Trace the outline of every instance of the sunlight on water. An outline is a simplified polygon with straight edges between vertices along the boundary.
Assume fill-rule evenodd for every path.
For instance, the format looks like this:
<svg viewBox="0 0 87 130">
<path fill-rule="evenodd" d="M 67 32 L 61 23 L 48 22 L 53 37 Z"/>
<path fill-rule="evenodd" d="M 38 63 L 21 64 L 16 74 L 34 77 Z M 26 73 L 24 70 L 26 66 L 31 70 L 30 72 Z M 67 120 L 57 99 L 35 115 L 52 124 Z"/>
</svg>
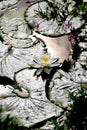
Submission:
<svg viewBox="0 0 87 130">
<path fill-rule="evenodd" d="M 3 15 L 6 17 L 17 18 L 24 19 L 24 13 L 25 11 L 28 6 L 29 5 L 25 3 L 25 0 L 24 2 L 20 2 L 17 7 L 16 7 L 9 11 L 6 11 L 8 12 Z"/>
</svg>

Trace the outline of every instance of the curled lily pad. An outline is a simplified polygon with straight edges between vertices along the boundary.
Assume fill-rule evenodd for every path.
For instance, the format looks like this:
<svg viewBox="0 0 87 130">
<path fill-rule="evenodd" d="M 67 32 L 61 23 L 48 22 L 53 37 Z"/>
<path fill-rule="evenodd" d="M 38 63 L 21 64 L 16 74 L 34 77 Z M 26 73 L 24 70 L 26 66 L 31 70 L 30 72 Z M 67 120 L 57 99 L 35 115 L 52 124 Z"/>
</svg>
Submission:
<svg viewBox="0 0 87 130">
<path fill-rule="evenodd" d="M 38 41 L 36 45 L 33 47 L 30 48 L 32 49 L 28 48 L 23 48 L 25 49 L 21 48 L 22 49 L 18 48 L 15 48 L 8 44 L 6 45 L 2 43 L 0 43 L 0 75 L 2 76 L 6 76 L 12 79 L 14 79 L 14 73 L 24 68 L 29 67 L 28 64 L 29 64 L 33 61 L 33 57 L 37 54 L 37 55 L 41 55 L 42 54 L 44 50 L 43 49 L 43 42 L 39 41 Z M 38 52 L 39 49 L 39 54 Z"/>
<path fill-rule="evenodd" d="M 58 37 L 53 37 L 45 36 L 34 31 L 33 30 L 33 35 L 38 38 L 42 40 L 43 40 L 47 47 L 48 51 L 51 55 L 53 58 L 57 58 L 61 64 L 62 63 L 64 62 L 64 60 L 68 60 L 70 57 L 71 54 L 72 56 L 72 45 L 68 38 L 68 36 L 66 35 Z"/>
<path fill-rule="evenodd" d="M 33 76 L 34 72 L 34 70 L 25 69 L 25 70 L 19 72 L 15 74 L 15 78 L 18 83 L 23 86 L 23 88 L 28 90 L 29 92 L 29 96 L 28 98 L 14 97 L 10 97 L 0 100 L 0 105 L 1 103 L 3 107 L 7 106 L 11 107 L 11 109 L 9 112 L 6 108 L 6 111 L 2 113 L 4 119 L 6 115 L 10 114 L 11 117 L 16 117 L 20 122 L 22 127 L 23 126 L 30 128 L 29 127 L 31 126 L 37 124 L 35 123 L 40 123 L 40 122 L 50 118 L 56 115 L 56 109 L 58 108 L 59 111 L 58 111 L 60 114 L 61 109 L 52 104 L 46 97 L 45 94 L 45 82 L 40 78 L 37 79 L 37 78 Z"/>
</svg>

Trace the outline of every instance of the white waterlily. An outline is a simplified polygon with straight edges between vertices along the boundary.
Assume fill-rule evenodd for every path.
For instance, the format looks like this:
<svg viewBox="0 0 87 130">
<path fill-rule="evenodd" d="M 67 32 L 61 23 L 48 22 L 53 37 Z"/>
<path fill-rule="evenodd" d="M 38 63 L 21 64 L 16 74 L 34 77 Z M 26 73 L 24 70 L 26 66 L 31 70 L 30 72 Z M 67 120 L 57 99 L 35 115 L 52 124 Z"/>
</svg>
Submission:
<svg viewBox="0 0 87 130">
<path fill-rule="evenodd" d="M 50 54 L 48 53 L 49 54 L 44 54 L 39 57 L 34 57 L 33 63 L 29 65 L 32 69 L 33 68 L 37 69 L 36 72 L 37 77 L 39 75 L 44 71 L 45 73 L 50 74 L 51 70 L 55 67 L 60 67 L 60 65 L 62 64 L 58 63 L 58 59 L 56 58 L 52 58 Z"/>
<path fill-rule="evenodd" d="M 52 58 L 50 54 L 44 54 L 39 57 L 34 57 L 33 64 L 30 65 L 31 67 L 36 68 L 48 68 L 57 67 L 61 64 L 58 63 L 58 59 L 56 58 Z"/>
</svg>

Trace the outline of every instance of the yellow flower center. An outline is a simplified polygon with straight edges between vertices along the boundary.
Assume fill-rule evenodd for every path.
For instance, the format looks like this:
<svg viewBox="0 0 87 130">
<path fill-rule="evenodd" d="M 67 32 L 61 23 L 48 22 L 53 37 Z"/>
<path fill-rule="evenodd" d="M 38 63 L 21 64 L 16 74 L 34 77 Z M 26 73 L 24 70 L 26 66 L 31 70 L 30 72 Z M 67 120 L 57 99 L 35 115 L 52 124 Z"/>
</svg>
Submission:
<svg viewBox="0 0 87 130">
<path fill-rule="evenodd" d="M 42 64 L 46 65 L 49 64 L 50 58 L 48 57 L 44 57 L 46 56 L 42 57 L 41 56 Z"/>
</svg>

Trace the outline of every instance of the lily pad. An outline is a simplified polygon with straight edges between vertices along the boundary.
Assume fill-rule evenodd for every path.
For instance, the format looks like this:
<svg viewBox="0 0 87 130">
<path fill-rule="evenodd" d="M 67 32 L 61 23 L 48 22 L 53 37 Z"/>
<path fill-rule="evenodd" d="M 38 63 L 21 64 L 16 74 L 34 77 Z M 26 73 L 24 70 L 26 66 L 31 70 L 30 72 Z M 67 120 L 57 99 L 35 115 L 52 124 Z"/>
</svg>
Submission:
<svg viewBox="0 0 87 130">
<path fill-rule="evenodd" d="M 33 58 L 36 54 L 39 55 L 40 55 L 44 52 L 43 43 L 42 41 L 37 41 L 35 46 L 33 47 L 30 48 L 32 49 L 26 48 L 20 48 L 22 49 L 18 48 L 15 48 L 10 45 L 6 44 L 8 45 L 6 45 L 2 43 L 0 43 L 0 75 L 2 76 L 6 76 L 12 79 L 14 79 L 14 73 L 24 68 L 29 67 L 29 62 L 30 64 L 33 60 Z M 39 54 L 38 52 L 39 49 Z"/>
<path fill-rule="evenodd" d="M 80 20 L 82 19 L 78 16 L 74 17 L 72 17 L 70 10 L 71 12 L 73 8 L 73 6 L 75 3 L 74 1 L 70 3 L 68 3 L 69 7 L 67 8 L 65 4 L 65 3 L 55 0 L 57 1 L 51 1 L 47 0 L 49 1 L 44 1 L 38 2 L 29 6 L 25 13 L 25 20 L 27 21 L 31 28 L 32 26 L 34 30 L 40 33 L 49 36 L 47 35 L 52 36 L 56 36 L 70 33 L 71 32 L 71 28 L 75 28 L 76 29 L 80 27 L 84 22 L 84 20 Z M 71 27 L 66 30 L 65 28 L 65 24 L 67 24 L 68 20 L 71 24 L 72 22 L 72 27 Z M 68 9 L 70 6 L 72 9 Z M 64 18 L 64 13 L 65 15 L 65 16 Z M 62 11 L 65 11 L 65 13 L 64 12 Z M 38 24 L 38 28 L 37 26 Z"/>
<path fill-rule="evenodd" d="M 29 35 L 31 35 L 31 31 L 32 30 L 28 29 L 28 25 L 25 23 L 26 22 L 18 18 L 13 18 L 9 19 L 9 17 L 4 17 L 3 15 L 0 19 L 0 23 L 1 29 L 0 28 L 1 33 L 1 37 L 2 36 L 4 41 L 7 42 L 5 41 L 10 41 L 10 44 L 15 47 L 20 47 L 20 48 L 33 46 L 33 45 L 35 41 L 35 39 L 30 37 L 33 37 Z"/>
<path fill-rule="evenodd" d="M 45 95 L 45 82 L 40 78 L 37 79 L 37 78 L 33 76 L 34 74 L 34 70 L 30 70 L 26 69 L 22 71 L 21 71 L 17 73 L 16 72 L 15 78 L 18 83 L 23 86 L 23 88 L 28 90 L 30 95 L 28 98 L 22 98 L 17 96 L 13 97 L 10 97 L 0 100 L 0 104 L 5 108 L 7 106 L 9 106 L 10 110 L 7 110 L 3 112 L 3 118 L 7 117 L 5 116 L 9 114 L 10 114 L 10 117 L 16 117 L 16 119 L 18 119 L 20 123 L 19 125 L 24 126 L 29 128 L 31 126 L 41 122 L 54 116 L 56 116 L 56 110 L 58 109 L 59 114 L 61 112 L 61 108 L 59 108 L 57 107 L 48 100 Z"/>
<path fill-rule="evenodd" d="M 87 52 L 85 51 L 83 51 L 80 56 L 76 63 L 74 68 L 70 69 L 68 73 L 62 70 L 58 70 L 54 75 L 51 81 L 49 86 L 50 94 L 48 98 L 53 102 L 55 102 L 55 104 L 60 105 L 62 107 L 67 107 L 70 102 L 68 99 L 69 92 L 75 92 L 77 91 L 82 87 L 86 89 L 87 89 L 87 70 L 84 69 L 84 67 L 83 69 L 81 65 L 83 64 L 87 64 Z M 85 42 L 84 45 L 85 47 Z"/>
</svg>

